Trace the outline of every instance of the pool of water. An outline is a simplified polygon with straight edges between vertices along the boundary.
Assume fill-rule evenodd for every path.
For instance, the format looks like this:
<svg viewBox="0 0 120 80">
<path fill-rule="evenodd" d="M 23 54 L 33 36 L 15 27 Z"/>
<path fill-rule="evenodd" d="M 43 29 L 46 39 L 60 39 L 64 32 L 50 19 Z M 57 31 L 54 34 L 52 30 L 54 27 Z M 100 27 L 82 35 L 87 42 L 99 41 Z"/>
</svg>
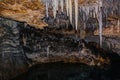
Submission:
<svg viewBox="0 0 120 80">
<path fill-rule="evenodd" d="M 14 79 L 12 80 L 120 80 L 120 57 L 117 56 L 116 58 L 112 60 L 111 65 L 102 67 L 89 66 L 84 64 L 79 64 L 63 63 L 61 62 L 55 63 L 39 64 L 32 67 L 25 73 L 19 76 L 18 76 Z"/>
</svg>

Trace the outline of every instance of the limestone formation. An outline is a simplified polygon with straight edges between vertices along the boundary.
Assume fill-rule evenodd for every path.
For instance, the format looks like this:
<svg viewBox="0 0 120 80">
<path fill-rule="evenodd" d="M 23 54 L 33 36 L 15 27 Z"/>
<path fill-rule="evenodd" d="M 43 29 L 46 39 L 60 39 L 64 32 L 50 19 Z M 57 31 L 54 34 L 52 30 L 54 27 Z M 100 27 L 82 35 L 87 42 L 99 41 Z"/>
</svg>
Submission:
<svg viewBox="0 0 120 80">
<path fill-rule="evenodd" d="M 30 2 L 27 0 L 14 0 L 16 1 L 12 0 L 14 1 L 10 0 L 6 0 L 2 2 L 0 2 L 0 15 L 4 17 L 12 19 L 18 21 L 22 22 L 26 22 L 28 24 L 37 28 L 44 28 L 44 27 L 48 25 L 43 21 L 42 20 L 43 16 L 44 17 L 45 8 L 44 5 L 40 2 L 36 1 Z"/>
</svg>

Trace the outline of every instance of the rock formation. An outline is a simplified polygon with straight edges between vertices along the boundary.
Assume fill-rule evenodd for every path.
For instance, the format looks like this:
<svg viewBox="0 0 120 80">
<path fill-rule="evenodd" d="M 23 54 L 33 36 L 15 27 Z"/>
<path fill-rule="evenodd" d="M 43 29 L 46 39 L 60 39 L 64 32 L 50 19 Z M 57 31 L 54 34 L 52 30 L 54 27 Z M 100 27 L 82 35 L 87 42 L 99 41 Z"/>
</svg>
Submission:
<svg viewBox="0 0 120 80">
<path fill-rule="evenodd" d="M 46 26 L 48 25 L 43 21 L 41 20 L 44 16 L 45 9 L 43 4 L 41 2 L 37 1 L 30 2 L 27 0 L 12 0 L 14 1 L 10 0 L 5 0 L 5 1 L 3 0 L 3 2 L 0 2 L 0 15 L 5 17 L 8 18 L 18 21 L 25 22 L 28 24 L 37 28 L 41 28 L 41 29 Z"/>
<path fill-rule="evenodd" d="M 20 36 L 19 27 L 18 29 L 19 25 L 22 25 L 22 23 L 11 20 L 6 19 L 4 18 L 0 18 L 0 79 L 5 80 L 7 80 L 25 71 L 28 66 L 27 61 L 26 63 L 26 58 L 22 47 L 20 43 L 20 39 L 19 41 Z"/>
</svg>

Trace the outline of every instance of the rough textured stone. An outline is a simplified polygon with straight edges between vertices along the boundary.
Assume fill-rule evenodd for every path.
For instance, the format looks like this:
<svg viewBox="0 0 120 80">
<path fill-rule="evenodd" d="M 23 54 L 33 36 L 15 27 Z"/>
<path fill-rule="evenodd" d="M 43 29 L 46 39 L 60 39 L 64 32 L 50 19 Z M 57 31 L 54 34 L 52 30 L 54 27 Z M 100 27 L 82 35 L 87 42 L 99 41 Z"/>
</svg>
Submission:
<svg viewBox="0 0 120 80">
<path fill-rule="evenodd" d="M 120 54 L 120 37 L 118 36 L 112 36 L 110 37 L 103 37 L 103 41 L 102 48 L 107 51 L 108 50 L 112 52 L 114 52 L 118 54 L 119 56 Z M 95 36 L 91 37 L 87 37 L 85 40 L 88 42 L 94 42 L 98 44 L 99 44 L 99 36 Z"/>
<path fill-rule="evenodd" d="M 0 35 L 0 70 L 1 68 L 0 72 L 1 76 L 0 74 L 0 79 L 4 80 L 8 80 L 9 78 L 13 78 L 12 77 L 17 75 L 23 71 L 20 71 L 22 68 L 23 70 L 27 68 L 27 64 L 25 60 L 26 60 L 22 47 L 20 44 L 19 35 L 19 29 L 18 27 L 20 23 L 15 21 L 10 20 L 3 18 L 4 19 L 0 20 L 1 24 L 0 25 L 0 31 L 1 29 L 0 33 L 1 37 Z M 16 24 L 13 24 L 14 23 Z M 13 25 L 10 25 L 11 24 Z"/>
</svg>

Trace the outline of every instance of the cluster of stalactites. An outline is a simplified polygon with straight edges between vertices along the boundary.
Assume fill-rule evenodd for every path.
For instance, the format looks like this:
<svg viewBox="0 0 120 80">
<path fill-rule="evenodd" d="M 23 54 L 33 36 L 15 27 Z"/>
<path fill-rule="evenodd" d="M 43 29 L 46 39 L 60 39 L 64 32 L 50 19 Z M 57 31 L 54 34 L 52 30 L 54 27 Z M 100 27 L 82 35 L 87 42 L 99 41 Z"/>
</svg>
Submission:
<svg viewBox="0 0 120 80">
<path fill-rule="evenodd" d="M 48 12 L 50 6 L 52 6 L 53 11 L 53 15 L 55 19 L 56 17 L 57 12 L 59 9 L 60 6 L 61 12 L 64 12 L 64 7 L 65 9 L 66 15 L 68 16 L 71 24 L 73 24 L 73 20 L 75 20 L 75 28 L 73 29 L 78 30 L 78 20 L 79 12 L 84 12 L 85 15 L 83 15 L 83 19 L 81 19 L 85 22 L 89 17 L 97 18 L 99 25 L 99 29 L 100 41 L 100 45 L 102 45 L 102 24 L 103 26 L 102 19 L 102 7 L 103 5 L 102 0 L 97 0 L 96 2 L 98 3 L 87 4 L 83 4 L 82 6 L 82 4 L 78 6 L 79 0 L 38 0 L 44 3 L 46 7 L 46 17 L 49 17 L 49 12 L 48 14 L 49 10 Z M 73 19 L 73 15 L 74 17 L 76 19 Z M 73 14 L 74 9 L 75 11 Z M 28 0 L 30 1 L 32 0 Z"/>
<path fill-rule="evenodd" d="M 101 47 L 102 45 L 102 27 L 103 25 L 102 20 L 104 16 L 105 13 L 106 19 L 109 13 L 115 14 L 113 13 L 115 13 L 118 14 L 119 16 L 119 7 L 118 9 L 119 5 L 119 0 L 96 0 L 96 2 L 91 4 L 78 4 L 79 2 L 79 0 L 42 0 L 46 5 L 46 14 L 47 18 L 49 16 L 48 14 L 48 10 L 49 6 L 52 6 L 53 8 L 53 14 L 55 19 L 56 17 L 57 11 L 59 8 L 60 6 L 61 8 L 61 12 L 65 12 L 66 14 L 69 18 L 71 24 L 73 24 L 74 21 L 72 20 L 75 20 L 75 28 L 77 31 L 78 27 L 78 17 L 80 13 L 84 13 L 84 15 L 83 15 L 81 20 L 83 20 L 83 22 L 86 22 L 89 18 L 90 17 L 96 18 L 98 20 L 99 26 L 100 43 Z M 118 11 L 117 13 L 115 11 L 115 10 Z M 110 6 L 112 5 L 114 4 L 114 6 Z M 73 14 L 74 9 L 75 11 Z M 74 18 L 76 19 L 73 19 Z"/>
<path fill-rule="evenodd" d="M 99 26 L 99 30 L 100 42 L 101 47 L 102 45 L 102 28 L 103 26 L 107 26 L 108 21 L 108 17 L 114 16 L 112 17 L 119 18 L 117 19 L 118 21 L 118 27 L 119 25 L 120 8 L 120 3 L 119 5 L 120 1 L 120 0 L 98 0 L 97 3 L 96 5 L 96 3 L 93 5 L 94 4 L 90 5 L 79 5 L 79 8 L 80 12 L 84 13 L 84 14 L 82 19 L 85 23 L 90 17 L 97 18 Z M 106 20 L 103 25 L 102 19 Z"/>
<path fill-rule="evenodd" d="M 75 20 L 74 18 L 75 22 L 75 28 L 77 31 L 78 27 L 78 19 L 79 13 L 77 12 L 81 12 L 81 11 L 85 13 L 85 17 L 84 15 L 83 18 L 84 22 L 86 20 L 91 16 L 98 19 L 99 24 L 99 28 L 100 42 L 101 46 L 102 44 L 102 12 L 101 8 L 103 5 L 102 6 L 102 1 L 100 0 L 96 1 L 98 2 L 91 5 L 92 4 L 86 4 L 82 5 L 82 4 L 78 6 L 79 0 L 46 0 L 42 1 L 46 4 L 46 16 L 48 17 L 49 16 L 48 13 L 48 9 L 50 5 L 50 3 L 53 8 L 53 14 L 55 19 L 56 17 L 56 15 L 60 5 L 62 13 L 64 10 L 64 6 L 67 14 L 65 15 L 69 16 L 70 23 L 73 24 L 73 7 L 75 11 L 74 16 Z"/>
<path fill-rule="evenodd" d="M 51 5 L 53 9 L 53 15 L 55 19 L 56 17 L 57 11 L 59 10 L 59 6 L 61 10 L 59 11 L 63 12 L 66 12 L 66 16 L 69 16 L 70 23 L 72 24 L 73 22 L 73 5 L 75 9 L 75 16 L 74 14 L 75 18 L 76 23 L 75 21 L 76 28 L 77 30 L 78 22 L 78 0 L 42 0 L 42 1 L 46 6 L 46 17 L 50 16 L 49 15 L 48 13 L 48 9 Z M 74 2 L 74 6 L 73 4 Z"/>
<path fill-rule="evenodd" d="M 93 6 L 93 3 L 92 5 L 88 4 L 90 5 L 80 5 L 79 8 L 80 12 L 83 12 L 84 14 L 82 19 L 85 23 L 90 17 L 97 18 L 99 25 L 99 30 L 100 42 L 100 46 L 102 46 L 102 24 L 103 26 L 102 19 L 102 9 L 103 5 L 101 0 L 99 0 L 97 4 L 96 2 Z M 86 27 L 85 25 L 84 27 Z"/>
</svg>

